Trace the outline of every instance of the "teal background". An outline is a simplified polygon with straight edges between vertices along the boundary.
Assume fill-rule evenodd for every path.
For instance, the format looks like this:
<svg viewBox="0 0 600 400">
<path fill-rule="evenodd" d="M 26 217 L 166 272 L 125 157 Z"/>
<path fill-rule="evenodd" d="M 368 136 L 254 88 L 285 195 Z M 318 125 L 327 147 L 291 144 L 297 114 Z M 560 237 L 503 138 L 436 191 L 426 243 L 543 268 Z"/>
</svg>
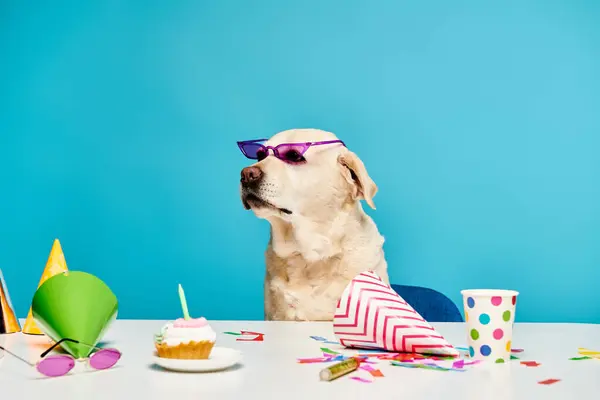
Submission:
<svg viewBox="0 0 600 400">
<path fill-rule="evenodd" d="M 238 197 L 239 170 L 249 162 L 239 153 L 234 141 L 262 137 L 292 127 L 316 127 L 336 132 L 363 160 L 380 189 L 372 215 L 386 239 L 385 248 L 393 282 L 429 286 L 447 294 L 460 305 L 460 289 L 479 287 L 507 287 L 521 291 L 517 321 L 600 321 L 600 94 L 600 1 L 498 1 L 274 1 L 179 1 L 1 2 L 0 35 L 1 263 L 18 315 L 25 316 L 55 236 L 61 240 L 70 269 L 91 272 L 105 281 L 119 297 L 121 318 L 174 318 L 180 315 L 177 283 L 183 283 L 192 315 L 218 319 L 262 319 L 264 257 L 269 225 L 244 210 Z"/>
</svg>

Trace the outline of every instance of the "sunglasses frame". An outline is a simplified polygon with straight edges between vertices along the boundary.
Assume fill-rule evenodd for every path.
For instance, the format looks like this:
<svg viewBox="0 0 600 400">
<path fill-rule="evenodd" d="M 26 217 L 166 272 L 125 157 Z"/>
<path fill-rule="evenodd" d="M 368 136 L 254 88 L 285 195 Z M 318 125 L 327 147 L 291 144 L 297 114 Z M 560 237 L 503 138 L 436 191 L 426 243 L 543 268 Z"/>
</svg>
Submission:
<svg viewBox="0 0 600 400">
<path fill-rule="evenodd" d="M 346 147 L 345 143 L 341 140 L 333 140 L 313 142 L 304 142 L 282 143 L 276 146 L 266 146 L 261 143 L 266 141 L 269 139 L 255 139 L 257 140 L 238 141 L 237 143 L 240 150 L 247 158 L 255 160 L 260 159 L 256 156 L 250 156 L 244 149 L 245 145 L 252 144 L 258 146 L 264 150 L 266 154 L 265 158 L 269 156 L 271 150 L 274 156 L 278 159 L 287 163 L 294 163 L 289 160 L 287 160 L 279 153 L 279 149 L 286 146 L 294 146 L 298 147 L 301 146 L 302 150 L 299 152 L 302 157 L 311 146 L 339 143 Z"/>
<path fill-rule="evenodd" d="M 119 359 L 112 365 L 106 369 L 112 368 L 119 360 L 122 354 L 119 350 L 112 348 L 102 348 L 78 341 L 73 339 L 63 338 L 44 351 L 40 356 L 40 360 L 34 363 L 32 363 L 21 357 L 11 352 L 4 347 L 0 345 L 0 349 L 10 354 L 33 367 L 41 374 L 48 377 L 57 377 L 66 375 L 73 370 L 76 362 L 86 360 L 89 366 L 90 367 L 95 370 L 105 370 L 96 368 L 91 365 L 91 360 L 93 356 L 103 351 L 111 351 L 119 354 Z M 76 359 L 72 356 L 68 354 L 58 354 L 47 357 L 46 356 L 63 342 L 70 342 L 83 345 L 97 350 L 88 357 L 79 359 Z M 58 357 L 69 358 L 73 360 L 73 366 L 67 371 L 64 374 L 51 376 L 43 373 L 39 367 L 42 362 L 47 361 L 53 357 Z"/>
</svg>

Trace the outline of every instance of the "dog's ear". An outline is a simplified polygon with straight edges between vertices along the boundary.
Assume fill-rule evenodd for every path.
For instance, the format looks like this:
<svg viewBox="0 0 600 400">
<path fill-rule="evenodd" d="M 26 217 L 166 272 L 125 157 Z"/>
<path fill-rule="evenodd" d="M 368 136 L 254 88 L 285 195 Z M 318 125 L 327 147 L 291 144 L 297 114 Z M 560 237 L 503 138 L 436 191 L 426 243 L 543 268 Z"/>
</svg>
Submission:
<svg viewBox="0 0 600 400">
<path fill-rule="evenodd" d="M 342 172 L 345 179 L 354 187 L 353 198 L 358 199 L 364 199 L 371 208 L 375 210 L 375 206 L 373 199 L 378 189 L 378 187 L 370 177 L 362 161 L 356 154 L 348 150 L 347 150 L 338 156 L 338 162 L 342 167 Z"/>
</svg>

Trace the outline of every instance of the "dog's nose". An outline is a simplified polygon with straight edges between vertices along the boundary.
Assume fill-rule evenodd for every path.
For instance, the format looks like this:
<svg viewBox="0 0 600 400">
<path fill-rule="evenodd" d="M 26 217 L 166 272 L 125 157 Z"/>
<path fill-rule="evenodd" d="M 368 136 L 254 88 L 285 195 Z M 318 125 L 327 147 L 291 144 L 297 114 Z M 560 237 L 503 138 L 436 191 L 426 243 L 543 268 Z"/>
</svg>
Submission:
<svg viewBox="0 0 600 400">
<path fill-rule="evenodd" d="M 260 168 L 253 166 L 244 168 L 241 172 L 241 184 L 246 185 L 254 184 L 260 181 L 263 176 L 263 172 Z"/>
</svg>

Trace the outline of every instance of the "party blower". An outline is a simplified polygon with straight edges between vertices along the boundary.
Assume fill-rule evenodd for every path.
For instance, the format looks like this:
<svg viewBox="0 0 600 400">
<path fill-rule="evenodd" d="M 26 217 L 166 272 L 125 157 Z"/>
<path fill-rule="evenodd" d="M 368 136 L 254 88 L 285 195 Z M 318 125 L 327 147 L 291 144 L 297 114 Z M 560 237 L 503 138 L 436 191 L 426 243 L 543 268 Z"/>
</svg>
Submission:
<svg viewBox="0 0 600 400">
<path fill-rule="evenodd" d="M 71 355 L 77 359 L 87 358 L 94 349 L 111 323 L 116 319 L 118 310 L 118 303 L 115 295 L 105 283 L 94 275 L 78 271 L 71 271 L 55 275 L 44 282 L 35 293 L 32 303 L 32 314 L 35 321 L 42 331 L 55 342 L 60 342 L 62 347 Z M 66 338 L 71 340 L 62 340 Z"/>
</svg>

